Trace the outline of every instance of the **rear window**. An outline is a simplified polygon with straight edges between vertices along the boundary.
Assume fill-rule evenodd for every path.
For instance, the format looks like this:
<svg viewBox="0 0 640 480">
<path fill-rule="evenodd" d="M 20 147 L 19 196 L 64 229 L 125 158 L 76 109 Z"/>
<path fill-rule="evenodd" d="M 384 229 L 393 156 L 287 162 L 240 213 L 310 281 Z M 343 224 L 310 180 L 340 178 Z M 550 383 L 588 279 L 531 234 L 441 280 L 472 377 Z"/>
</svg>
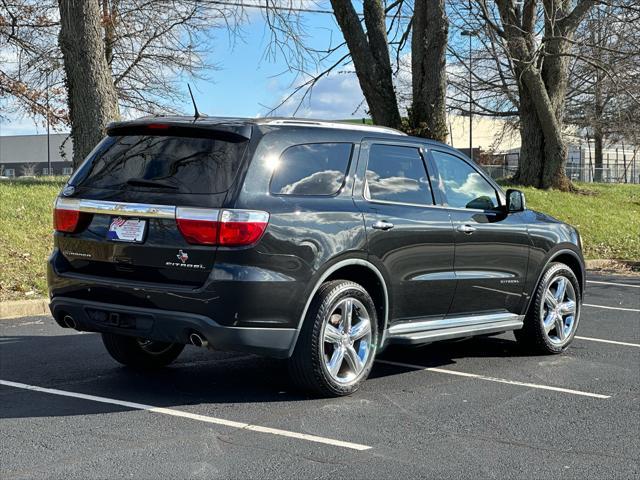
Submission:
<svg viewBox="0 0 640 480">
<path fill-rule="evenodd" d="M 272 176 L 270 190 L 272 194 L 287 195 L 332 195 L 338 192 L 344 182 L 345 174 L 348 167 L 352 148 L 352 143 L 317 143 L 292 146 L 283 152 Z"/>
<path fill-rule="evenodd" d="M 235 143 L 207 137 L 143 135 L 126 135 L 106 138 L 74 179 L 74 183 L 89 188 L 123 190 L 142 190 L 157 189 L 179 193 L 196 194 L 217 193 L 227 191 L 232 184 L 248 142 Z"/>
</svg>

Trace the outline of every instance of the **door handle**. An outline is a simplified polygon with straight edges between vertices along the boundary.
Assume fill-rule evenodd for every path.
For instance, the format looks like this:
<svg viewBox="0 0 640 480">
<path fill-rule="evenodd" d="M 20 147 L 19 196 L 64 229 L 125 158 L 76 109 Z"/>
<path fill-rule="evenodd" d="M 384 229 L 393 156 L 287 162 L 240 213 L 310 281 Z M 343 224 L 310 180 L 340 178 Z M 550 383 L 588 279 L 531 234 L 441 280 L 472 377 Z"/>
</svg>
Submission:
<svg viewBox="0 0 640 480">
<path fill-rule="evenodd" d="M 392 229 L 394 226 L 394 224 L 389 222 L 379 220 L 374 223 L 373 222 L 372 228 L 375 229 L 386 231 Z"/>
<path fill-rule="evenodd" d="M 459 225 L 457 228 L 458 231 L 467 234 L 471 234 L 476 231 L 476 228 L 470 225 L 465 225 Z"/>
</svg>

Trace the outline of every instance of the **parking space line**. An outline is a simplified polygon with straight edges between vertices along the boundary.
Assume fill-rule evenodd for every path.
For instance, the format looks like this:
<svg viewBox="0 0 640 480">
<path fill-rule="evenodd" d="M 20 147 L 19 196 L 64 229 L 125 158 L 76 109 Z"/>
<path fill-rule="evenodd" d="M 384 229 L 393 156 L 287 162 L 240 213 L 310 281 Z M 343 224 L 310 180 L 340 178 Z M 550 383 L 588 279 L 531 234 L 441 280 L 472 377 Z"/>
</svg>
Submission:
<svg viewBox="0 0 640 480">
<path fill-rule="evenodd" d="M 623 283 L 609 282 L 601 281 L 587 280 L 587 283 L 597 284 L 608 285 L 619 286 L 623 287 L 640 288 L 640 285 L 636 285 Z"/>
<path fill-rule="evenodd" d="M 636 347 L 640 348 L 640 344 L 610 340 L 596 338 L 579 336 L 577 336 L 573 337 L 577 339 L 597 342 L 626 346 Z"/>
<path fill-rule="evenodd" d="M 538 389 L 555 391 L 564 393 L 601 399 L 607 399 L 611 396 L 594 393 L 545 385 L 510 380 L 470 373 L 463 372 L 441 368 L 429 367 L 385 360 L 375 360 L 379 363 L 408 368 L 452 375 L 471 378 L 499 383 L 514 385 Z"/>
<path fill-rule="evenodd" d="M 109 404 L 166 415 L 184 418 L 239 429 L 291 438 L 345 448 L 360 451 L 370 450 L 372 447 L 365 445 L 318 436 L 239 422 L 203 415 L 195 414 L 171 408 L 158 407 L 132 402 L 85 394 L 31 385 L 12 381 L 0 380 L 0 385 L 33 391 Z"/>
<path fill-rule="evenodd" d="M 583 306 L 587 306 L 588 307 L 605 309 L 614 310 L 625 311 L 636 312 L 640 312 L 640 309 L 627 308 L 619 307 L 604 306 L 600 305 L 590 304 L 583 303 Z"/>
</svg>

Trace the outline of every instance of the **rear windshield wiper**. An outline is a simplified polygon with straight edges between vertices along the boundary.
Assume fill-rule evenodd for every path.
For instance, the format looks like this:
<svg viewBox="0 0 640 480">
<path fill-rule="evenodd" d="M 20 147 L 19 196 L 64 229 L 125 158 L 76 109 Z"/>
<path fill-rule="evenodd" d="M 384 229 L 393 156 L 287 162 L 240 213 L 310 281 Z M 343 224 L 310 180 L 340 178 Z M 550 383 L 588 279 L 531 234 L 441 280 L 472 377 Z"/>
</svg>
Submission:
<svg viewBox="0 0 640 480">
<path fill-rule="evenodd" d="M 155 188 L 160 188 L 178 190 L 176 186 L 156 180 L 151 180 L 140 178 L 131 178 L 126 181 L 127 185 L 139 186 L 143 186 Z"/>
</svg>

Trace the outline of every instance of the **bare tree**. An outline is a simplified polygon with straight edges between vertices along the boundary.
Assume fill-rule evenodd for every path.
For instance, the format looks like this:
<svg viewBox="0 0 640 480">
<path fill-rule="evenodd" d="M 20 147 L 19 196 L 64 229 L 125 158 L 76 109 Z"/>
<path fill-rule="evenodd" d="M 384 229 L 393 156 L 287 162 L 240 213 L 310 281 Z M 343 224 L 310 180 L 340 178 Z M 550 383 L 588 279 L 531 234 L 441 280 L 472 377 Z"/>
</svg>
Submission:
<svg viewBox="0 0 640 480">
<path fill-rule="evenodd" d="M 363 27 L 353 5 L 350 0 L 331 0 L 332 5 L 336 20 L 342 32 L 350 52 L 358 79 L 372 116 L 374 123 L 394 128 L 401 128 L 402 123 L 393 84 L 392 72 L 386 28 L 385 10 L 381 0 L 363 0 L 364 21 L 367 31 Z"/>
<path fill-rule="evenodd" d="M 56 71 L 60 70 L 60 65 L 53 67 L 60 56 L 56 40 L 59 27 L 57 2 L 53 0 L 45 0 L 38 2 L 31 0 L 0 0 L 0 100 L 4 100 L 5 111 L 0 113 L 0 119 L 3 113 L 23 112 L 37 118 L 48 117 L 53 125 L 67 122 L 64 88 Z"/>
<path fill-rule="evenodd" d="M 640 96 L 640 85 L 637 81 L 640 70 L 640 37 L 637 26 L 640 14 L 624 7 L 625 2 L 614 5 L 603 4 L 593 9 L 579 29 L 577 35 L 583 38 L 582 42 L 576 43 L 574 50 L 575 57 L 570 70 L 570 84 L 567 100 L 567 119 L 581 130 L 585 136 L 594 140 L 594 181 L 602 180 L 603 151 L 607 142 L 615 142 L 634 141 L 640 128 L 640 120 L 637 115 Z"/>
<path fill-rule="evenodd" d="M 411 47 L 412 87 L 412 105 L 409 111 L 409 117 L 412 133 L 416 135 L 446 141 L 448 134 L 446 119 L 446 91 L 447 87 L 446 70 L 446 58 L 449 25 L 446 13 L 444 0 L 416 0 L 412 22 L 413 33 Z"/>
<path fill-rule="evenodd" d="M 98 20 L 104 45 L 104 55 L 109 66 L 122 110 L 138 113 L 177 112 L 177 106 L 184 98 L 184 84 L 180 81 L 184 74 L 203 79 L 203 72 L 215 67 L 206 59 L 210 56 L 209 40 L 216 27 L 224 27 L 231 35 L 236 34 L 245 16 L 243 7 L 235 6 L 236 0 L 225 2 L 200 0 L 99 0 Z M 0 52 L 3 61 L 0 65 L 0 98 L 5 98 L 12 109 L 39 118 L 48 116 L 51 122 L 63 125 L 69 123 L 62 54 L 57 41 L 60 29 L 60 16 L 58 0 L 0 0 L 0 44 L 7 45 Z"/>
<path fill-rule="evenodd" d="M 486 19 L 500 37 L 504 39 L 509 56 L 512 60 L 518 84 L 521 140 L 521 160 L 515 180 L 522 184 L 545 188 L 554 187 L 564 189 L 570 188 L 570 182 L 565 173 L 564 166 L 567 156 L 567 149 L 563 136 L 565 105 L 567 88 L 569 55 L 576 30 L 587 13 L 596 4 L 598 0 L 579 0 L 573 8 L 573 0 L 525 0 L 521 8 L 512 0 L 495 0 L 501 25 L 493 23 L 485 6 Z M 542 9 L 544 28 L 541 41 L 536 36 L 538 8 Z"/>
<path fill-rule="evenodd" d="M 118 99 L 111 73 L 106 59 L 100 22 L 101 14 L 99 0 L 59 0 L 61 29 L 60 30 L 59 41 L 64 60 L 73 145 L 73 163 L 76 167 L 103 137 L 107 123 L 119 118 Z"/>
<path fill-rule="evenodd" d="M 448 135 L 446 123 L 446 52 L 448 25 L 444 0 L 417 0 L 408 6 L 410 10 L 409 20 L 404 26 L 400 21 L 405 1 L 401 0 L 392 2 L 385 6 L 381 0 L 363 0 L 363 25 L 351 1 L 347 0 L 332 0 L 334 15 L 343 35 L 361 87 L 374 123 L 404 130 L 414 135 L 445 141 Z M 407 122 L 403 122 L 394 83 L 394 76 L 398 73 L 401 55 L 409 37 L 411 40 L 411 74 L 412 92 Z M 395 53 L 397 66 L 394 73 L 391 60 L 391 51 Z M 394 30 L 400 34 L 395 39 L 389 39 L 388 32 Z"/>
<path fill-rule="evenodd" d="M 519 129 L 522 142 L 520 168 L 515 180 L 525 184 L 546 187 L 572 188 L 561 167 L 566 160 L 565 140 L 576 133 L 596 139 L 596 150 L 602 151 L 602 138 L 616 139 L 633 138 L 635 134 L 634 113 L 638 108 L 638 40 L 636 23 L 640 18 L 637 0 L 528 0 L 520 3 L 510 0 L 475 0 L 473 13 L 452 2 L 451 15 L 454 33 L 449 45 L 449 53 L 454 60 L 450 65 L 448 97 L 451 107 L 466 114 L 469 110 L 469 92 L 473 91 L 472 107 L 475 114 L 498 117 L 508 120 L 506 127 Z M 473 34 L 473 50 L 469 52 L 455 34 L 462 30 Z M 596 24 L 600 26 L 600 34 L 595 30 Z"/>
</svg>

